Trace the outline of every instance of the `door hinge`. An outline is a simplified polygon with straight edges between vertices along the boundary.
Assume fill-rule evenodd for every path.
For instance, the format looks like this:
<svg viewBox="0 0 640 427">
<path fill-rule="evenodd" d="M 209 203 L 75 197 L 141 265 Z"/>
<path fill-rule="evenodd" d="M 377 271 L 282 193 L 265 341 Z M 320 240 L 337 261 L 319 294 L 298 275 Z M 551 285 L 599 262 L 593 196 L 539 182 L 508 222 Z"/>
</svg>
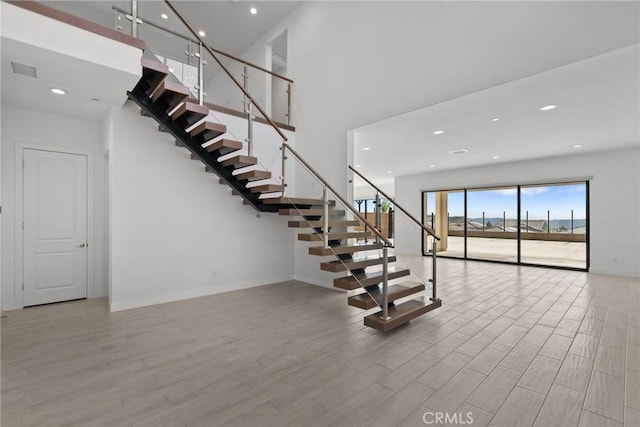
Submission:
<svg viewBox="0 0 640 427">
<path fill-rule="evenodd" d="M 22 285 L 22 290 L 24 293 L 24 282 Z"/>
<path fill-rule="evenodd" d="M 22 223 L 22 230 L 24 230 L 25 226 L 24 221 Z"/>
<path fill-rule="evenodd" d="M 26 160 L 22 159 L 22 166 L 23 170 L 25 166 L 25 161 Z"/>
</svg>

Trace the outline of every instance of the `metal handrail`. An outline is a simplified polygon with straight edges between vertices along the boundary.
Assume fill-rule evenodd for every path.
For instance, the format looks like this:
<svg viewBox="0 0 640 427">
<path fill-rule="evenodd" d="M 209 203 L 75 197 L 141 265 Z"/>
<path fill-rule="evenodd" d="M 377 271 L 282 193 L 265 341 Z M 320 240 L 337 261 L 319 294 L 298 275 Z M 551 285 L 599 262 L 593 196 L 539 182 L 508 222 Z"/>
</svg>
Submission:
<svg viewBox="0 0 640 427">
<path fill-rule="evenodd" d="M 213 51 L 230 59 L 271 75 L 287 82 L 294 83 L 292 79 L 269 70 L 225 52 L 209 46 Z M 197 44 L 199 42 L 185 35 L 148 20 L 138 17 L 139 20 L 145 24 L 162 31 L 166 32 L 184 40 Z M 131 15 L 131 13 L 116 6 L 112 6 L 112 10 L 127 15 Z"/>
<path fill-rule="evenodd" d="M 435 231 L 431 228 L 423 224 L 419 221 L 405 209 L 401 206 L 397 204 L 393 198 L 389 196 L 383 191 L 364 176 L 356 170 L 349 164 L 349 169 L 356 173 L 356 174 L 371 186 L 378 192 L 383 195 L 386 199 L 391 201 L 394 205 L 395 208 L 399 209 L 426 232 L 435 239 L 439 241 L 441 238 L 435 234 Z"/>
<path fill-rule="evenodd" d="M 391 241 L 382 234 L 374 225 L 355 210 L 355 208 L 334 190 L 320 174 L 308 163 L 287 143 L 283 143 L 283 149 L 286 149 L 294 155 L 315 177 L 317 179 L 330 191 L 362 222 L 372 229 L 373 232 L 384 242 L 386 247 L 394 247 Z"/>
</svg>

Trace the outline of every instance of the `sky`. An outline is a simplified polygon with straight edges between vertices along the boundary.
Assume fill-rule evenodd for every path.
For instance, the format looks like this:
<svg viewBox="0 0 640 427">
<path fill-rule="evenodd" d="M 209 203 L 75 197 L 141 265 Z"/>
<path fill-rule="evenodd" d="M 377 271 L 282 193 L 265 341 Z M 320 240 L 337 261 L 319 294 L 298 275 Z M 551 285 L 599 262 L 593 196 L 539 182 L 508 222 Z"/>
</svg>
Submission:
<svg viewBox="0 0 640 427">
<path fill-rule="evenodd" d="M 547 219 L 547 210 L 550 210 L 550 219 L 570 219 L 572 208 L 574 212 L 574 219 L 586 219 L 586 183 L 570 184 L 522 187 L 521 191 L 522 213 L 522 219 L 528 210 L 529 220 L 540 219 Z M 507 218 L 515 219 L 517 215 L 517 188 L 512 188 L 492 190 L 468 190 L 468 218 L 482 218 L 484 210 L 485 218 L 502 217 L 504 211 Z M 448 201 L 448 210 L 451 216 L 464 216 L 464 191 L 449 192 Z M 435 212 L 434 193 L 428 193 L 427 205 L 429 213 Z"/>
</svg>

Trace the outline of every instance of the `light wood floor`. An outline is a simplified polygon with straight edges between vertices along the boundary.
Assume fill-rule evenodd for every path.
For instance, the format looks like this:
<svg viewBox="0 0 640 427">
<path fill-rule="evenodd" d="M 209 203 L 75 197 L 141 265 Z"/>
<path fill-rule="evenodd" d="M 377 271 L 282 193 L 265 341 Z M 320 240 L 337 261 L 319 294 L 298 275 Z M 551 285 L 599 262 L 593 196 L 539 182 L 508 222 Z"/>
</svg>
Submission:
<svg viewBox="0 0 640 427">
<path fill-rule="evenodd" d="M 468 412 L 475 426 L 491 425 L 510 426 L 640 426 L 640 287 L 639 280 L 567 271 L 448 260 L 439 261 L 441 308 L 387 335 L 362 327 L 363 311 L 346 306 L 346 295 L 296 281 L 111 314 L 104 300 L 79 301 L 8 312 L 2 320 L 2 427 L 42 425 L 47 426 L 184 426 L 413 426 L 436 425 L 436 412 L 444 412 L 469 426 Z M 428 273 L 430 259 L 403 258 L 419 274 Z"/>
</svg>

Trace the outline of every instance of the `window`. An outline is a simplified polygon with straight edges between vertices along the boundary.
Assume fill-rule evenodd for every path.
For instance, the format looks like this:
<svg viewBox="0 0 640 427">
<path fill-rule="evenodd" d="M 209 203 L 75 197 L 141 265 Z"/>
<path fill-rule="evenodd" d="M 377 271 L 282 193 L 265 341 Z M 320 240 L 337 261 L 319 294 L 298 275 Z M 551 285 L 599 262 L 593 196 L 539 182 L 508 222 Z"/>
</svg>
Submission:
<svg viewBox="0 0 640 427">
<path fill-rule="evenodd" d="M 423 223 L 434 229 L 441 239 L 437 244 L 437 251 L 439 256 L 477 260 L 485 260 L 520 264 L 549 266 L 588 270 L 589 265 L 588 248 L 588 181 L 567 183 L 553 183 L 541 185 L 523 185 L 504 187 L 463 189 L 423 192 Z M 423 252 L 426 256 L 431 249 L 430 238 L 423 241 Z"/>
</svg>

